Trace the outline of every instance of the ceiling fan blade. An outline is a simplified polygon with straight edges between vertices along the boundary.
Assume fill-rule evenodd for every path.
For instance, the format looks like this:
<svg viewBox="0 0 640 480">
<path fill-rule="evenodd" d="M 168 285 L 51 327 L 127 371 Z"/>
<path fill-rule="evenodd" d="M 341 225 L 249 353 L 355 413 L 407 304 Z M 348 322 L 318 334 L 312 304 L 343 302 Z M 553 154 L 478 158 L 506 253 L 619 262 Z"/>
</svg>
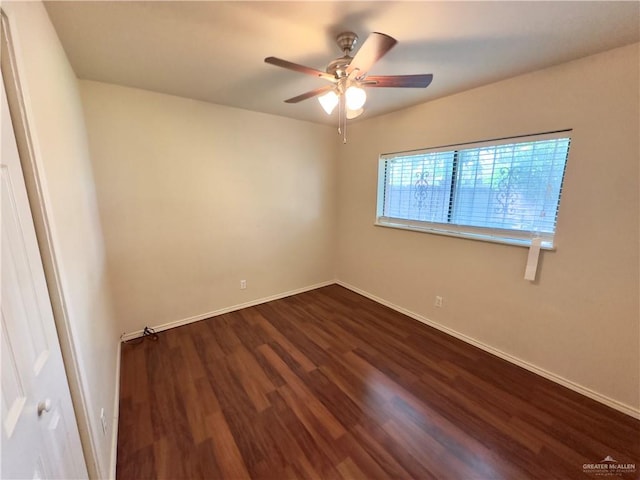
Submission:
<svg viewBox="0 0 640 480">
<path fill-rule="evenodd" d="M 357 70 L 356 78 L 360 78 L 364 76 L 376 62 L 386 54 L 397 42 L 393 37 L 377 32 L 372 32 L 357 53 L 347 68 L 347 73 L 350 74 Z"/>
<path fill-rule="evenodd" d="M 298 64 L 291 62 L 275 57 L 268 57 L 263 60 L 267 63 L 280 67 L 295 71 L 301 73 L 317 77 L 322 78 L 335 82 L 336 78 L 332 75 L 328 73 L 309 67 Z"/>
<path fill-rule="evenodd" d="M 392 87 L 415 88 L 426 88 L 432 82 L 433 76 L 432 74 L 418 74 L 416 75 L 403 75 L 381 76 L 367 76 L 362 83 L 363 86 L 368 87 Z"/>
<path fill-rule="evenodd" d="M 285 100 L 286 103 L 297 103 L 304 100 L 317 96 L 329 91 L 335 87 L 332 86 L 325 86 L 307 92 L 292 98 Z"/>
</svg>

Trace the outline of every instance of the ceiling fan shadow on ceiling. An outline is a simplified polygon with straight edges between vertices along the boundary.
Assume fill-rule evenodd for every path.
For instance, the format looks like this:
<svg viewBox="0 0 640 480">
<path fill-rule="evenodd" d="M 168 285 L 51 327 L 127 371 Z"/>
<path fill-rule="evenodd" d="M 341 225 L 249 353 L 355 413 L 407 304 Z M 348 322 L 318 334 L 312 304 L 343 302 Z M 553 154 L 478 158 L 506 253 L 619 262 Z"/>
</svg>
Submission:
<svg viewBox="0 0 640 480">
<path fill-rule="evenodd" d="M 275 57 L 268 57 L 264 59 L 266 63 L 330 81 L 331 85 L 326 85 L 285 100 L 286 103 L 297 103 L 310 98 L 317 97 L 323 109 L 330 115 L 338 106 L 338 132 L 343 135 L 343 142 L 346 143 L 346 126 L 347 120 L 356 118 L 363 113 L 366 100 L 365 88 L 426 88 L 432 82 L 433 74 L 397 75 L 367 75 L 372 66 L 396 45 L 397 41 L 389 35 L 373 31 L 354 56 L 350 55 L 359 37 L 355 33 L 349 31 L 338 34 L 335 40 L 344 55 L 335 59 L 328 64 L 325 72 Z"/>
</svg>

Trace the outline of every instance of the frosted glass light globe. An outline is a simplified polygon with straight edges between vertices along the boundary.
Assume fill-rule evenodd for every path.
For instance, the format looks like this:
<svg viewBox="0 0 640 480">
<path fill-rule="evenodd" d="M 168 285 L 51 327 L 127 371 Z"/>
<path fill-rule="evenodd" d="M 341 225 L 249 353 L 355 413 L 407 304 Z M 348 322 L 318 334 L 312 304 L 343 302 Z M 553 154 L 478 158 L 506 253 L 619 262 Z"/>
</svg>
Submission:
<svg viewBox="0 0 640 480">
<path fill-rule="evenodd" d="M 350 86 L 345 93 L 346 99 L 346 103 L 347 107 L 351 110 L 359 110 L 364 104 L 366 100 L 366 95 L 365 90 L 359 87 L 355 86 Z"/>
<path fill-rule="evenodd" d="M 334 109 L 337 105 L 339 101 L 338 95 L 332 90 L 327 93 L 323 95 L 318 97 L 319 102 L 327 114 L 331 114 Z"/>
<path fill-rule="evenodd" d="M 361 115 L 364 111 L 364 110 L 365 109 L 361 108 L 357 110 L 353 110 L 347 109 L 346 116 L 347 119 L 349 120 L 354 119 Z"/>
</svg>

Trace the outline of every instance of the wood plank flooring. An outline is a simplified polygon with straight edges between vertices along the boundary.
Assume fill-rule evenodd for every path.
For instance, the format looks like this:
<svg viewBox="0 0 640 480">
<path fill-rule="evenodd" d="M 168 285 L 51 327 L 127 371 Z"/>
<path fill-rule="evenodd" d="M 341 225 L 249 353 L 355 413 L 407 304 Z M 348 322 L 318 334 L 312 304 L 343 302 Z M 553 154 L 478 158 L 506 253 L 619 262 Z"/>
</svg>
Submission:
<svg viewBox="0 0 640 480">
<path fill-rule="evenodd" d="M 621 473 L 615 478 L 634 479 L 640 475 L 640 422 L 426 326 L 337 285 L 327 287 L 217 317 L 160 333 L 158 340 L 123 345 L 117 469 L 118 480 L 151 478 L 256 479 L 308 478 L 313 479 L 546 479 L 601 478 L 583 471 L 583 464 L 598 463 L 608 455 L 621 464 L 636 464 L 636 473 Z"/>
</svg>

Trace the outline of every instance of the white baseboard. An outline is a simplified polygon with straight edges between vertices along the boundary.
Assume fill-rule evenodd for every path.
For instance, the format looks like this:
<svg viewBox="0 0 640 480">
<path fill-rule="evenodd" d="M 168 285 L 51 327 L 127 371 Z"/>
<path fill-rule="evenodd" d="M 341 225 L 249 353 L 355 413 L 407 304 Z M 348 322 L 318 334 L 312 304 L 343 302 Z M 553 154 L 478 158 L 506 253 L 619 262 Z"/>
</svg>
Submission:
<svg viewBox="0 0 640 480">
<path fill-rule="evenodd" d="M 185 325 L 238 310 L 280 299 L 333 284 L 336 284 L 335 280 L 328 281 L 316 284 L 258 299 L 209 312 L 190 317 L 183 319 L 170 322 L 156 326 L 151 327 L 157 332 Z M 143 336 L 143 330 L 139 330 L 131 333 L 126 333 L 121 336 L 121 341 L 125 341 Z"/>
<path fill-rule="evenodd" d="M 112 480 L 116 480 L 117 449 L 118 436 L 119 414 L 120 384 L 121 352 L 121 342 L 118 342 L 117 349 L 116 369 L 114 402 L 112 410 L 111 434 L 111 450 L 110 454 L 109 479 Z"/>
<path fill-rule="evenodd" d="M 435 322 L 429 319 L 383 299 L 340 280 L 335 280 L 337 284 L 355 292 L 436 329 L 472 345 L 516 365 L 570 389 L 614 409 L 637 419 L 640 419 L 640 410 L 620 402 L 581 385 L 571 381 L 537 366 L 461 333 Z"/>
</svg>

